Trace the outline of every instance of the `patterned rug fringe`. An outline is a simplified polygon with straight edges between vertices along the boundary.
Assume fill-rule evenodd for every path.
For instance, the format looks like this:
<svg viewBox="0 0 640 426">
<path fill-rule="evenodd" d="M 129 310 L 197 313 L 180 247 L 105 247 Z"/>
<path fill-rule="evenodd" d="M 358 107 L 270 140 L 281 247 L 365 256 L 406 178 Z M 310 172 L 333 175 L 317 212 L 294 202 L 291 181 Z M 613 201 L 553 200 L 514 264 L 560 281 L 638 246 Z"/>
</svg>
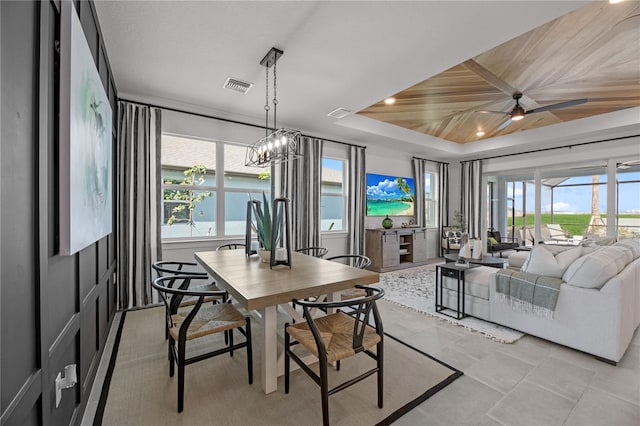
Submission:
<svg viewBox="0 0 640 426">
<path fill-rule="evenodd" d="M 518 331 L 473 317 L 467 317 L 460 320 L 435 312 L 434 287 L 435 265 L 428 265 L 380 274 L 380 286 L 386 291 L 383 299 L 394 304 L 429 317 L 433 317 L 451 324 L 463 327 L 467 330 L 474 332 L 500 343 L 512 343 L 521 338 L 524 334 Z"/>
</svg>

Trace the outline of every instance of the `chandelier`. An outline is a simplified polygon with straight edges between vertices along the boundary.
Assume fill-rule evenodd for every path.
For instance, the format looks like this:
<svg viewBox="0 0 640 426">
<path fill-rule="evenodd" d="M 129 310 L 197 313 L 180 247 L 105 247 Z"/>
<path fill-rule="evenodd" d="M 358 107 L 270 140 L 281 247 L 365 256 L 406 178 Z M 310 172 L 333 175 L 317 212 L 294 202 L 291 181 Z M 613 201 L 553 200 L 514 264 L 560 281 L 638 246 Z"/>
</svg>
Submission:
<svg viewBox="0 0 640 426">
<path fill-rule="evenodd" d="M 245 166 L 251 166 L 264 167 L 281 163 L 302 156 L 299 153 L 299 147 L 301 131 L 283 128 L 278 129 L 276 124 L 278 99 L 277 98 L 277 69 L 276 62 L 283 54 L 282 50 L 272 47 L 260 62 L 261 65 L 265 67 L 265 104 L 264 108 L 265 112 L 265 136 L 247 148 L 245 160 Z M 271 108 L 269 104 L 269 69 L 273 67 L 273 132 L 270 134 L 269 121 L 269 112 Z"/>
</svg>

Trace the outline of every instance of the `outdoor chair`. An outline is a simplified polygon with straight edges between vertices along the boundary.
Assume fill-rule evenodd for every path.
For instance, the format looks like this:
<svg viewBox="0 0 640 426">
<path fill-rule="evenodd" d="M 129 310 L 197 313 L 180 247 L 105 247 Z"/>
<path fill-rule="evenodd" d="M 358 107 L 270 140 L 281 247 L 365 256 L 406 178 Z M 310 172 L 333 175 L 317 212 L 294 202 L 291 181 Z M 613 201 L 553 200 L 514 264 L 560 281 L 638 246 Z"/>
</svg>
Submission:
<svg viewBox="0 0 640 426">
<path fill-rule="evenodd" d="M 493 256 L 497 251 L 502 258 L 502 251 L 512 250 L 519 246 L 519 243 L 515 241 L 511 241 L 508 239 L 502 238 L 500 231 L 492 230 L 488 230 L 487 241 L 487 252 L 492 254 Z"/>
<path fill-rule="evenodd" d="M 160 277 L 153 281 L 152 285 L 159 293 L 166 309 L 165 319 L 169 333 L 168 353 L 169 357 L 169 375 L 173 378 L 176 364 L 178 369 L 177 399 L 178 397 L 177 411 L 182 413 L 184 405 L 185 366 L 200 361 L 228 352 L 232 358 L 235 350 L 246 348 L 247 354 L 247 367 L 249 384 L 253 384 L 253 372 L 250 317 L 245 317 L 230 303 L 211 304 L 203 305 L 206 298 L 216 297 L 220 298 L 224 297 L 225 291 L 208 291 L 209 285 L 190 287 L 191 282 L 205 279 L 199 275 L 177 275 L 173 276 Z M 187 357 L 186 350 L 186 342 L 221 332 L 228 334 L 228 340 L 223 347 L 205 353 Z M 184 297 L 196 298 L 196 302 L 188 313 L 178 311 Z M 233 332 L 237 328 L 246 339 L 244 342 L 234 344 Z M 178 284 L 177 288 L 170 287 L 169 283 Z"/>
<path fill-rule="evenodd" d="M 562 226 L 558 224 L 547 224 L 542 226 L 545 226 L 549 233 L 549 239 L 553 241 L 562 242 L 566 242 L 570 239 L 570 235 L 560 227 Z"/>
<path fill-rule="evenodd" d="M 301 300 L 294 301 L 303 307 L 305 321 L 293 325 L 285 324 L 285 393 L 289 394 L 290 382 L 290 359 L 294 360 L 306 374 L 310 376 L 320 387 L 323 418 L 323 425 L 329 425 L 329 414 L 328 397 L 372 375 L 377 373 L 377 391 L 378 407 L 383 408 L 383 327 L 376 303 L 384 294 L 383 290 L 375 287 L 356 286 L 365 292 L 365 297 L 342 302 L 313 302 Z M 376 366 L 360 375 L 328 389 L 328 363 L 335 363 L 339 371 L 341 359 L 352 357 L 362 352 L 376 361 Z M 291 349 L 299 344 L 319 359 L 319 374 L 313 371 Z M 317 308 L 322 310 L 349 307 L 355 310 L 356 315 L 351 316 L 339 311 L 335 313 L 313 319 L 311 309 Z"/>
<path fill-rule="evenodd" d="M 323 258 L 328 252 L 328 251 L 329 250 L 324 247 L 309 247 L 305 248 L 297 249 L 296 252 L 297 252 L 309 255 L 315 257 L 319 258 Z"/>
</svg>

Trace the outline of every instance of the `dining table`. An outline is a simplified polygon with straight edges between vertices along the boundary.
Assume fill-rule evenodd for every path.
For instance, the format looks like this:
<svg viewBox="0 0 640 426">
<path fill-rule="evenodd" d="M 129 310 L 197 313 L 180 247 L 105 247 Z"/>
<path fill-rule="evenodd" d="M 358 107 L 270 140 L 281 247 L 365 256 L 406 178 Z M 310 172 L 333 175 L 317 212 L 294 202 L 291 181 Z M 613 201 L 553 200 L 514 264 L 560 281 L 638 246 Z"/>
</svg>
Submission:
<svg viewBox="0 0 640 426">
<path fill-rule="evenodd" d="M 355 268 L 341 263 L 330 261 L 291 251 L 291 265 L 276 265 L 271 267 L 269 262 L 264 262 L 257 256 L 247 256 L 243 250 L 225 250 L 196 252 L 195 259 L 212 277 L 220 287 L 224 288 L 239 305 L 248 311 L 257 312 L 261 323 L 261 376 L 262 390 L 267 394 L 276 391 L 279 372 L 277 316 L 279 309 L 294 318 L 299 315 L 291 305 L 292 299 L 303 299 L 326 294 L 328 301 L 339 300 L 340 292 L 358 285 L 373 284 L 379 282 L 379 273 Z"/>
</svg>

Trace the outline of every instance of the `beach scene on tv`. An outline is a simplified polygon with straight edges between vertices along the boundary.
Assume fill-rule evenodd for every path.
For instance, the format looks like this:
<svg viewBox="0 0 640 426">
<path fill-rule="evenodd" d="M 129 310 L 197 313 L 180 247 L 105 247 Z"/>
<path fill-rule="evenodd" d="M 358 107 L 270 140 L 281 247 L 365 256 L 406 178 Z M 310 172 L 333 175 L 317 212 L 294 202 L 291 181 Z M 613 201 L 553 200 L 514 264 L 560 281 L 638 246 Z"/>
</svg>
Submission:
<svg viewBox="0 0 640 426">
<path fill-rule="evenodd" d="M 414 180 L 411 178 L 407 178 L 375 174 L 366 174 L 367 194 L 367 216 L 413 216 L 414 212 Z"/>
</svg>

